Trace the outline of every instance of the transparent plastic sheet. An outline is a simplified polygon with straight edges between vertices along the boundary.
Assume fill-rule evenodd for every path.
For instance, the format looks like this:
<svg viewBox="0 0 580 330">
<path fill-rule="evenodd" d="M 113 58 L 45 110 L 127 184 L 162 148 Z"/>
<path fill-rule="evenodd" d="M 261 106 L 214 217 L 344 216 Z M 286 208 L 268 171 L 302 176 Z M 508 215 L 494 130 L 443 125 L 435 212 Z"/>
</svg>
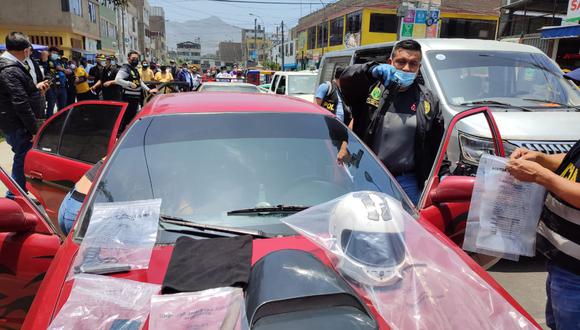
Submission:
<svg viewBox="0 0 580 330">
<path fill-rule="evenodd" d="M 535 326 L 470 268 L 455 252 L 423 228 L 412 216 L 405 212 L 401 203 L 387 195 L 374 192 L 355 192 L 303 211 L 282 220 L 296 231 L 316 244 L 324 250 L 336 269 L 353 287 L 361 289 L 370 299 L 384 320 L 394 329 L 531 329 Z M 360 216 L 370 219 L 371 226 L 361 226 Z"/>
<path fill-rule="evenodd" d="M 103 330 L 115 329 L 120 330 L 133 330 L 142 328 L 149 313 L 151 296 L 160 291 L 160 285 L 151 284 L 99 275 L 85 274 L 75 276 L 72 290 L 68 299 L 49 326 L 50 330 L 80 329 Z"/>
<path fill-rule="evenodd" d="M 245 308 L 243 292 L 241 288 L 223 287 L 196 292 L 161 295 L 154 295 L 151 300 L 151 312 L 149 328 L 153 330 L 162 329 L 171 329 L 180 330 L 199 329 L 218 330 L 222 329 L 243 330 L 249 329 Z"/>
<path fill-rule="evenodd" d="M 505 170 L 507 159 L 489 155 L 484 155 L 481 159 L 478 169 L 467 222 L 463 249 L 473 252 L 481 253 L 513 260 L 518 260 L 519 255 L 534 256 L 537 225 L 542 211 L 546 190 L 538 184 L 518 181 Z"/>
<path fill-rule="evenodd" d="M 148 267 L 152 251 L 156 241 L 161 203 L 161 199 L 111 203 L 99 203 L 94 205 L 89 226 L 81 244 L 72 269 L 72 273 L 87 273 L 102 274 L 135 269 L 143 269 Z"/>
</svg>

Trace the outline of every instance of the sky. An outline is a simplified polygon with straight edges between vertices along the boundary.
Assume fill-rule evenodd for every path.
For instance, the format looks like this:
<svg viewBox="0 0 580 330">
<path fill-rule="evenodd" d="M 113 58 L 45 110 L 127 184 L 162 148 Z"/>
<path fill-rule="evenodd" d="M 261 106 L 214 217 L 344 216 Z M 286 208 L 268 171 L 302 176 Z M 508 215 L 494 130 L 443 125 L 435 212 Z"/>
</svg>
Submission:
<svg viewBox="0 0 580 330">
<path fill-rule="evenodd" d="M 257 21 L 259 25 L 266 25 L 266 33 L 275 32 L 277 26 L 284 20 L 284 25 L 290 28 L 295 26 L 298 22 L 299 18 L 321 8 L 324 4 L 335 1 L 323 0 L 254 0 L 256 1 L 279 2 L 292 2 L 297 4 L 270 4 L 248 3 L 231 3 L 219 2 L 208 0 L 149 0 L 150 6 L 160 6 L 164 8 L 166 19 L 181 22 L 189 20 L 196 20 L 212 16 L 216 16 L 232 25 L 244 28 L 254 28 L 254 19 L 257 17 L 249 15 L 252 14 L 259 16 Z"/>
</svg>

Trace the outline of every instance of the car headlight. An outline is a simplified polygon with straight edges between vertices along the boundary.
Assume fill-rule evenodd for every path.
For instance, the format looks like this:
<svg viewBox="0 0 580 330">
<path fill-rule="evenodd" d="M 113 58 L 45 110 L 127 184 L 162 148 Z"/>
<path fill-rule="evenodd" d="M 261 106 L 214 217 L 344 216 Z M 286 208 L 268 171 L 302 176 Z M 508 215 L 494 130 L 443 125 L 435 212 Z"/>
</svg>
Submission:
<svg viewBox="0 0 580 330">
<path fill-rule="evenodd" d="M 495 150 L 493 140 L 485 138 L 478 137 L 464 133 L 460 132 L 459 135 L 459 141 L 462 159 L 465 163 L 473 165 L 477 165 L 480 159 L 483 154 L 488 154 L 495 155 Z M 514 145 L 505 141 L 504 140 L 503 144 L 505 151 L 506 156 L 508 156 L 518 147 Z"/>
</svg>

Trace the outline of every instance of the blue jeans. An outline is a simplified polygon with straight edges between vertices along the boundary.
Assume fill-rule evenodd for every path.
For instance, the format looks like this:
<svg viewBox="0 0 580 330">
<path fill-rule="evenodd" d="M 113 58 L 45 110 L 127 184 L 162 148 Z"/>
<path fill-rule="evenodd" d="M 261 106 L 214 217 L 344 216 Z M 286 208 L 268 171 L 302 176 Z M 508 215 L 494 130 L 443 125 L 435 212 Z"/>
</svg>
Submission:
<svg viewBox="0 0 580 330">
<path fill-rule="evenodd" d="M 74 189 L 67 194 L 63 200 L 59 209 L 58 216 L 58 222 L 61 229 L 66 236 L 71 230 L 75 220 L 82 205 L 82 203 L 72 198 L 72 196 Z"/>
<path fill-rule="evenodd" d="M 546 314 L 546 322 L 549 327 L 554 330 L 580 329 L 580 275 L 568 271 L 556 265 L 555 263 L 548 261 L 547 265 L 548 275 L 546 286 L 547 297 Z"/>
<path fill-rule="evenodd" d="M 15 182 L 27 193 L 26 182 L 24 172 L 24 164 L 26 153 L 31 149 L 32 145 L 31 138 L 32 140 L 32 135 L 24 128 L 20 128 L 15 131 L 11 133 L 6 135 L 6 141 L 11 147 L 14 154 L 12 169 L 12 173 L 11 175 Z M 8 197 L 14 197 L 9 191 L 7 194 Z"/>
<path fill-rule="evenodd" d="M 420 197 L 420 193 L 418 184 L 416 176 L 413 174 L 405 174 L 395 177 L 395 178 L 414 204 L 417 205 Z"/>
<path fill-rule="evenodd" d="M 47 104 L 46 114 L 46 118 L 50 118 L 53 114 L 55 105 L 56 105 L 58 110 L 60 110 L 65 107 L 66 107 L 67 103 L 67 92 L 66 88 L 54 87 L 48 90 L 46 94 Z"/>
</svg>

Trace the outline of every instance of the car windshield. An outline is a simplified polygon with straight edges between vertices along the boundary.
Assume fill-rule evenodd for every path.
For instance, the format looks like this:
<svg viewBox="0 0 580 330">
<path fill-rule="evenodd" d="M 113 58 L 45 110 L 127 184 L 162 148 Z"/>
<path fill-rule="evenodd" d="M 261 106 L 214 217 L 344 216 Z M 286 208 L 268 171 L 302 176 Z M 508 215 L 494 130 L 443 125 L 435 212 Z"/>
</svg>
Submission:
<svg viewBox="0 0 580 330">
<path fill-rule="evenodd" d="M 436 77 L 448 103 L 452 105 L 460 105 L 484 100 L 500 102 L 520 106 L 550 108 L 556 110 L 560 108 L 548 103 L 552 102 L 570 106 L 580 106 L 580 94 L 576 87 L 562 77 L 562 71 L 544 54 L 534 53 L 499 51 L 427 51 L 427 58 L 435 73 Z"/>
<path fill-rule="evenodd" d="M 258 93 L 260 92 L 258 88 L 254 86 L 232 85 L 219 85 L 205 84 L 202 88 L 203 93 L 204 92 L 231 92 L 254 93 Z"/>
<path fill-rule="evenodd" d="M 288 89 L 289 87 L 288 95 L 310 94 L 314 94 L 316 86 L 316 82 L 317 76 L 315 75 L 288 75 Z"/>
<path fill-rule="evenodd" d="M 344 125 L 334 118 L 322 115 L 286 113 L 226 113 L 222 114 L 204 114 L 170 115 L 145 118 L 135 123 L 118 146 L 88 202 L 88 208 L 76 237 L 82 238 L 90 220 L 91 209 L 93 204 L 162 198 L 161 214 L 203 224 L 257 230 L 274 235 L 294 235 L 293 231 L 279 220 L 283 214 L 273 213 L 268 215 L 245 213 L 227 215 L 231 211 L 259 207 L 284 205 L 311 206 L 331 200 L 349 192 L 367 190 L 384 192 L 401 201 L 412 215 L 415 211 L 386 171 L 371 153 Z M 349 161 L 340 166 L 337 161 L 338 151 L 344 140 L 348 140 Z"/>
</svg>

